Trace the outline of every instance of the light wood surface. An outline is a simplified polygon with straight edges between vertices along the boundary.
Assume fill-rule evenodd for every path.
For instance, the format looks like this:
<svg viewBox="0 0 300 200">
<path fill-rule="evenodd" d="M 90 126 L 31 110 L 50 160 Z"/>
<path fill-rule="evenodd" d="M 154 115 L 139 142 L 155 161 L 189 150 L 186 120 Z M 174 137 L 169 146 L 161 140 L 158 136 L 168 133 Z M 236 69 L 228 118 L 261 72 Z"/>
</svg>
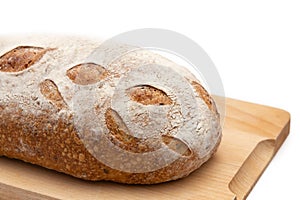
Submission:
<svg viewBox="0 0 300 200">
<path fill-rule="evenodd" d="M 108 182 L 92 182 L 84 181 L 53 171 L 19 161 L 0 157 L 0 199 L 43 199 L 50 200 L 54 199 L 87 200 L 104 200 L 121 199 L 127 200 L 146 199 L 155 200 L 160 199 L 165 200 L 169 199 L 180 200 L 186 199 L 191 200 L 220 200 L 245 199 L 289 133 L 289 127 L 290 115 L 285 111 L 274 108 L 231 99 L 226 99 L 226 114 L 222 141 L 219 149 L 216 155 L 199 169 L 186 178 L 176 181 L 161 184 L 145 186 L 137 186 L 125 185 Z"/>
</svg>

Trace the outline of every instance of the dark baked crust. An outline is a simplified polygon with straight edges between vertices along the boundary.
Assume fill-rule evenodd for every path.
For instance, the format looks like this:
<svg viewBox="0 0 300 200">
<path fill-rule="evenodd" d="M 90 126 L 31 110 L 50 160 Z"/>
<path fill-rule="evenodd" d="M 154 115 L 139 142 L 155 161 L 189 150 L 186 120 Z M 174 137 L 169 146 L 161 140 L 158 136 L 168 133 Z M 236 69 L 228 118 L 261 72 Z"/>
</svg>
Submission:
<svg viewBox="0 0 300 200">
<path fill-rule="evenodd" d="M 119 171 L 106 166 L 95 158 L 89 153 L 79 137 L 77 132 L 74 127 L 72 115 L 63 116 L 56 119 L 52 117 L 58 115 L 58 110 L 54 107 L 50 110 L 45 110 L 39 115 L 32 113 L 24 114 L 17 101 L 4 104 L 0 104 L 0 118 L 2 119 L 0 122 L 0 155 L 18 159 L 68 174 L 82 179 L 95 181 L 100 180 L 109 180 L 122 183 L 135 184 L 151 184 L 163 182 L 176 179 L 187 176 L 191 172 L 201 166 L 191 164 L 188 160 L 198 164 L 196 156 L 180 158 L 173 163 L 166 167 L 153 172 L 143 173 L 128 173 Z M 96 152 L 97 150 L 97 144 L 91 144 Z M 209 155 L 202 160 L 206 160 L 212 155 Z M 26 123 L 22 123 L 22 119 L 26 119 Z M 9 112 L 14 109 L 16 112 Z M 180 170 L 180 175 L 177 174 Z"/>
</svg>

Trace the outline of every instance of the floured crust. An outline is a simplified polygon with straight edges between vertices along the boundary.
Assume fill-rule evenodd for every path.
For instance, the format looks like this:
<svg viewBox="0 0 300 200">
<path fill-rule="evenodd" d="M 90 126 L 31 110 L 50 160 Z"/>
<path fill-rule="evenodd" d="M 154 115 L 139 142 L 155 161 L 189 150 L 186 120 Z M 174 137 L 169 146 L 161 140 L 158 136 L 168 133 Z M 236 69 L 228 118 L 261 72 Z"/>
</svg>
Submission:
<svg viewBox="0 0 300 200">
<path fill-rule="evenodd" d="M 214 154 L 221 140 L 221 131 L 218 113 L 214 101 L 192 74 L 174 63 L 156 54 L 143 50 L 127 54 L 120 58 L 109 63 L 91 62 L 88 58 L 99 46 L 101 42 L 69 37 L 28 37 L 26 38 L 0 38 L 0 90 L 0 155 L 18 159 L 45 167 L 87 180 L 109 180 L 117 182 L 133 184 L 153 184 L 178 179 L 186 176 L 198 168 Z M 40 50 L 34 55 L 14 57 L 25 59 L 20 61 L 17 68 L 11 68 L 7 61 L 11 56 L 7 53 L 17 48 L 18 53 Z M 25 50 L 21 48 L 26 46 Z"/>
</svg>

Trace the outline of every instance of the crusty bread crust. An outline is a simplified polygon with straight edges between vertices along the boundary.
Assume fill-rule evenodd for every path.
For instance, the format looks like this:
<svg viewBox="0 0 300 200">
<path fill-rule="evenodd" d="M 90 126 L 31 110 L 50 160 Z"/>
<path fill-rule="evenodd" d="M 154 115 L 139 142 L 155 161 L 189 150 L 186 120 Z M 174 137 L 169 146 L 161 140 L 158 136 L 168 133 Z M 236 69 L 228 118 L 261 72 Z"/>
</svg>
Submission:
<svg viewBox="0 0 300 200">
<path fill-rule="evenodd" d="M 71 37 L 25 37 L 21 38 L 0 38 L 0 151 L 0 155 L 18 159 L 71 175 L 86 180 L 108 180 L 122 183 L 135 184 L 151 184 L 175 180 L 186 176 L 198 168 L 216 152 L 221 140 L 221 131 L 219 115 L 213 99 L 195 78 L 186 70 L 172 62 L 158 55 L 148 51 L 131 52 L 105 66 L 101 63 L 92 62 L 86 58 L 99 47 L 101 42 Z M 120 152 L 130 152 L 133 157 L 120 157 L 118 161 L 115 151 L 107 148 L 103 150 L 104 144 L 100 138 L 105 138 Z M 169 149 L 157 154 L 149 155 L 145 161 L 143 155 L 163 148 Z M 150 74 L 145 74 L 145 82 L 138 76 L 148 70 Z M 145 137 L 152 132 L 158 133 L 158 139 L 154 137 Z M 166 161 L 171 151 L 174 155 L 174 160 Z M 88 94 L 95 94 L 93 101 L 89 101 Z M 102 158 L 103 154 L 107 154 L 111 161 Z M 189 91 L 188 95 L 182 94 L 183 91 Z M 147 69 L 140 66 L 154 66 Z M 99 127 L 95 133 L 90 130 Z M 158 64 L 162 67 L 155 68 L 154 64 Z M 88 93 L 77 94 L 83 90 Z M 162 126 L 158 122 L 167 124 Z"/>
</svg>

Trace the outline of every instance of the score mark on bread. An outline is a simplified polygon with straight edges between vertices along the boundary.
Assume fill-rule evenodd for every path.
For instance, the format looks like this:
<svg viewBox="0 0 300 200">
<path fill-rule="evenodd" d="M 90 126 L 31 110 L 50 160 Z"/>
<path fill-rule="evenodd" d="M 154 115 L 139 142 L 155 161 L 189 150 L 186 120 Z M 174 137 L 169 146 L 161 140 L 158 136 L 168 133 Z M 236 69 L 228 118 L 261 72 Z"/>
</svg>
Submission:
<svg viewBox="0 0 300 200">
<path fill-rule="evenodd" d="M 131 99 L 131 100 L 135 101 L 144 105 L 171 105 L 172 103 L 172 101 L 170 97 L 163 91 L 159 89 L 149 85 L 139 85 L 141 86 L 136 86 L 129 89 L 126 91 L 128 92 Z"/>
<path fill-rule="evenodd" d="M 40 83 L 40 91 L 44 97 L 50 101 L 53 104 L 60 110 L 67 107 L 67 105 L 64 100 L 59 91 L 57 85 L 51 80 L 47 79 Z"/>
<path fill-rule="evenodd" d="M 41 59 L 46 52 L 51 49 L 45 49 L 40 47 L 24 46 L 19 46 L 6 53 L 0 57 L 0 71 L 5 72 L 17 72 L 22 71 L 28 68 Z"/>
<path fill-rule="evenodd" d="M 143 140 L 135 137 L 131 135 L 126 125 L 123 121 L 122 119 L 116 111 L 110 108 L 106 111 L 105 115 L 106 125 L 107 127 L 110 131 L 108 137 L 114 144 L 119 146 L 121 148 L 125 149 L 125 150 L 137 153 L 146 152 L 155 150 L 154 146 L 156 145 L 155 141 L 151 141 L 151 143 L 148 141 Z"/>
<path fill-rule="evenodd" d="M 107 77 L 108 73 L 108 71 L 103 67 L 97 64 L 93 63 L 83 63 L 75 66 L 68 70 L 66 74 L 69 78 L 71 80 L 76 84 L 83 85 L 87 85 L 96 83 L 103 79 Z"/>
<path fill-rule="evenodd" d="M 163 135 L 162 137 L 162 141 L 171 149 L 176 152 L 184 156 L 189 156 L 193 153 L 192 152 L 186 144 L 180 140 L 172 136 L 167 135 Z"/>
<path fill-rule="evenodd" d="M 192 81 L 191 84 L 194 88 L 197 93 L 204 101 L 208 107 L 212 112 L 218 116 L 219 114 L 216 107 L 215 103 L 211 96 L 212 95 L 209 95 L 205 88 L 200 84 L 195 81 Z"/>
</svg>

